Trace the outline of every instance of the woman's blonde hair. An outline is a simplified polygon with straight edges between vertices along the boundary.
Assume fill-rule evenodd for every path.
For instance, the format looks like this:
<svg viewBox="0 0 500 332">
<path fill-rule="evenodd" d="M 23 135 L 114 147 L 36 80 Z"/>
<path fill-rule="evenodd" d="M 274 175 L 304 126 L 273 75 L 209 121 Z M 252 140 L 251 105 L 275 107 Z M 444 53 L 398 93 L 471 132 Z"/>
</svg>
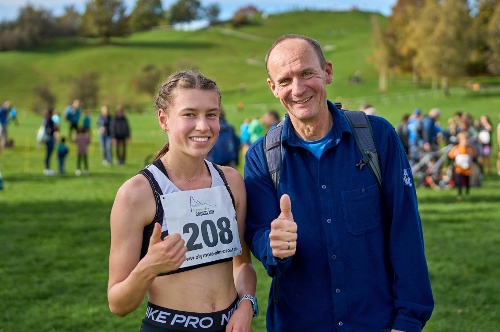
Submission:
<svg viewBox="0 0 500 332">
<path fill-rule="evenodd" d="M 221 103 L 221 93 L 216 83 L 212 80 L 201 74 L 200 72 L 191 70 L 181 71 L 171 74 L 160 87 L 154 102 L 157 110 L 161 109 L 165 112 L 167 112 L 172 104 L 174 99 L 174 91 L 176 88 L 191 89 L 195 89 L 218 92 L 219 98 L 219 106 Z M 156 154 L 154 158 L 155 160 L 160 158 L 168 152 L 169 146 L 168 141 Z"/>
</svg>

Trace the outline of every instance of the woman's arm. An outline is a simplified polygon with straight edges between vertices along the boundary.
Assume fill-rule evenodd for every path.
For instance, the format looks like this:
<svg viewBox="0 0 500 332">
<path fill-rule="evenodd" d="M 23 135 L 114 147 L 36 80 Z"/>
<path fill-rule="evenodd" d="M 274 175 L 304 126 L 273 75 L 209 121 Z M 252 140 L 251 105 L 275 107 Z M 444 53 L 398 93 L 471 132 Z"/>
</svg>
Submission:
<svg viewBox="0 0 500 332">
<path fill-rule="evenodd" d="M 242 247 L 242 255 L 234 257 L 233 264 L 233 271 L 235 286 L 239 297 L 246 295 L 255 296 L 256 284 L 256 274 L 252 264 L 250 251 L 244 240 L 245 223 L 246 213 L 246 194 L 244 182 L 240 173 L 235 169 L 228 167 L 223 167 L 223 170 L 232 192 L 235 200 L 237 218 L 240 242 Z M 242 302 L 231 318 L 230 322 L 228 326 L 228 331 L 236 330 L 240 331 L 240 328 L 246 331 L 251 331 L 251 321 L 253 317 L 253 312 L 252 303 L 246 300 Z"/>
<path fill-rule="evenodd" d="M 161 241 L 161 226 L 157 224 L 151 237 L 147 255 L 140 261 L 140 255 L 142 244 L 143 228 L 153 220 L 156 210 L 155 200 L 149 183 L 142 175 L 138 175 L 125 183 L 118 191 L 111 213 L 110 223 L 111 229 L 111 242 L 109 262 L 108 299 L 110 311 L 119 316 L 124 316 L 133 311 L 141 304 L 149 288 L 159 273 L 171 270 L 177 269 L 184 260 L 186 250 L 184 243 L 179 234 L 174 234 Z"/>
</svg>

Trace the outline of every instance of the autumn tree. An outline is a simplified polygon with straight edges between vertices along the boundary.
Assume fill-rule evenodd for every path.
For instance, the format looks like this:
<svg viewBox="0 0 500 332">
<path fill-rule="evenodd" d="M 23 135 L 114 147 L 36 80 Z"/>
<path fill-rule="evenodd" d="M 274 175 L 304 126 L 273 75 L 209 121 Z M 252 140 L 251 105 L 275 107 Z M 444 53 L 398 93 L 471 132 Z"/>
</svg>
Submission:
<svg viewBox="0 0 500 332">
<path fill-rule="evenodd" d="M 80 33 L 85 36 L 100 38 L 105 43 L 109 43 L 111 37 L 116 36 L 124 36 L 129 33 L 128 24 L 128 18 L 126 14 L 126 8 L 122 0 L 89 0 L 86 5 L 86 9 L 83 15 L 80 27 Z"/>
<path fill-rule="evenodd" d="M 207 20 L 209 23 L 209 25 L 213 25 L 217 23 L 219 18 L 220 12 L 221 12 L 220 7 L 218 4 L 214 3 L 215 4 L 208 5 L 204 10 L 204 15 Z"/>
<path fill-rule="evenodd" d="M 496 7 L 500 2 L 500 0 L 475 0 L 475 14 L 473 20 L 472 28 L 474 45 L 471 49 L 469 70 L 469 74 L 473 74 L 484 73 L 488 71 L 487 66 L 487 58 L 490 53 L 489 46 L 487 40 L 488 30 L 489 24 L 494 13 Z"/>
<path fill-rule="evenodd" d="M 495 5 L 493 14 L 487 28 L 486 41 L 489 48 L 489 52 L 487 60 L 487 65 L 489 72 L 495 75 L 500 76 L 500 2 Z"/>
<path fill-rule="evenodd" d="M 154 27 L 159 25 L 165 20 L 164 13 L 161 0 L 137 0 L 136 4 L 130 16 L 130 24 L 133 31 L 144 31 L 149 30 Z"/>
<path fill-rule="evenodd" d="M 375 14 L 371 16 L 372 36 L 372 40 L 374 52 L 374 61 L 376 65 L 379 72 L 379 91 L 384 93 L 387 89 L 387 76 L 390 64 L 389 56 L 389 47 L 385 44 L 387 44 L 388 39 L 384 38 L 384 34 L 380 26 L 378 18 Z"/>
<path fill-rule="evenodd" d="M 242 26 L 240 25 L 250 24 L 256 21 L 256 18 L 261 15 L 261 13 L 255 6 L 251 5 L 240 8 L 236 11 L 233 16 L 232 21 L 232 25 L 235 27 Z"/>
<path fill-rule="evenodd" d="M 471 45 L 471 41 L 469 33 L 471 24 L 470 9 L 468 4 L 468 0 L 444 0 L 440 11 L 439 20 L 433 33 L 435 36 L 437 45 L 439 49 L 438 59 L 440 60 L 441 87 L 445 95 L 449 96 L 449 79 L 462 76 L 465 72 L 465 68 L 468 61 L 468 51 Z"/>
<path fill-rule="evenodd" d="M 388 17 L 387 38 L 391 39 L 390 43 L 392 47 L 391 50 L 395 59 L 395 65 L 403 71 L 408 71 L 412 70 L 415 74 L 416 70 L 413 61 L 418 45 L 415 45 L 414 40 L 411 35 L 425 2 L 424 0 L 398 0 L 392 10 L 392 14 Z"/>
</svg>

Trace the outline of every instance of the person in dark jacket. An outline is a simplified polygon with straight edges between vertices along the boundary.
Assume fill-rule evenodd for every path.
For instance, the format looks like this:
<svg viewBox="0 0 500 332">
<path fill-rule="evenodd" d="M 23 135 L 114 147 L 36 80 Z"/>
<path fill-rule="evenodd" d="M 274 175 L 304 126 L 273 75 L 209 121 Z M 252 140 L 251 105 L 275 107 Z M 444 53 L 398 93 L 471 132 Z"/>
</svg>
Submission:
<svg viewBox="0 0 500 332">
<path fill-rule="evenodd" d="M 120 106 L 117 109 L 115 117 L 113 117 L 110 126 L 111 136 L 116 147 L 116 155 L 117 161 L 119 165 L 124 165 L 126 158 L 126 148 L 127 142 L 130 138 L 130 129 L 128 121 L 125 115 L 125 111 L 124 107 Z"/>
<path fill-rule="evenodd" d="M 112 161 L 112 148 L 111 150 L 112 140 L 110 128 L 112 118 L 108 111 L 108 107 L 104 105 L 101 108 L 101 114 L 98 119 L 97 124 L 102 155 L 103 155 L 103 162 L 102 160 L 103 165 L 107 166 L 111 165 Z"/>
<path fill-rule="evenodd" d="M 299 35 L 286 35 L 279 38 L 270 48 L 265 58 L 268 86 L 287 111 L 281 134 L 282 161 L 278 186 L 274 185 L 267 162 L 262 137 L 247 150 L 244 174 L 248 205 L 245 239 L 256 258 L 261 261 L 272 281 L 268 302 L 266 326 L 267 331 L 362 332 L 416 332 L 421 330 L 431 316 L 434 304 L 425 254 L 422 227 L 411 169 L 405 152 L 393 126 L 383 117 L 368 115 L 382 172 L 382 190 L 379 186 L 369 167 L 357 167 L 362 157 L 344 113 L 327 99 L 327 85 L 333 81 L 333 64 L 326 60 L 318 42 L 308 37 Z"/>
</svg>

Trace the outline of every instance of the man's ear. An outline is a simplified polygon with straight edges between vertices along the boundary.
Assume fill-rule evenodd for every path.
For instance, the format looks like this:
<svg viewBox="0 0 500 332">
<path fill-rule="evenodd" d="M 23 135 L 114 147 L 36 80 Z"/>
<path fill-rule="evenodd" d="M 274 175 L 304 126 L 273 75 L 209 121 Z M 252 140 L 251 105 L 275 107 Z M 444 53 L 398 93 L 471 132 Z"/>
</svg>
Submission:
<svg viewBox="0 0 500 332">
<path fill-rule="evenodd" d="M 278 93 L 276 89 L 276 86 L 273 81 L 269 78 L 267 79 L 267 83 L 269 87 L 273 93 L 276 98 L 278 98 Z"/>
<path fill-rule="evenodd" d="M 326 74 L 326 83 L 328 84 L 332 83 L 334 75 L 333 72 L 333 67 L 332 63 L 328 61 L 326 64 L 325 70 Z"/>
</svg>

